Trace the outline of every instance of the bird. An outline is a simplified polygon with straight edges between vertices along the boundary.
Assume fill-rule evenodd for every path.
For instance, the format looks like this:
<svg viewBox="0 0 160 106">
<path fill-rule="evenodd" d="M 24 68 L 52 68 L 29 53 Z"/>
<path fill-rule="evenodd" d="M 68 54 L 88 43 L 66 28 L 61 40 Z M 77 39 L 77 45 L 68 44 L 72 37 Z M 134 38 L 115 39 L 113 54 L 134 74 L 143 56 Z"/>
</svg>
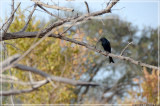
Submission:
<svg viewBox="0 0 160 106">
<path fill-rule="evenodd" d="M 110 43 L 105 37 L 101 37 L 103 38 L 99 38 L 101 39 L 99 40 L 101 43 L 105 51 L 109 52 L 110 54 L 111 52 L 111 48 Z M 109 61 L 110 63 L 114 63 L 113 59 L 111 59 L 113 58 L 109 56 Z"/>
</svg>

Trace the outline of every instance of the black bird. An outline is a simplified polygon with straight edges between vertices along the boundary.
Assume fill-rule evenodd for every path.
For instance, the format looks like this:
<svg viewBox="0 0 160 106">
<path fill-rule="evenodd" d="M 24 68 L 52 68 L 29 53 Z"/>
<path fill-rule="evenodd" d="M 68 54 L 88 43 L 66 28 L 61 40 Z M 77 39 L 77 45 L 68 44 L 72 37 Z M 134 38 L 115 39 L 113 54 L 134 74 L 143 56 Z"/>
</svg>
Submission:
<svg viewBox="0 0 160 106">
<path fill-rule="evenodd" d="M 110 43 L 106 38 L 102 37 L 99 41 L 101 42 L 104 49 L 106 51 L 110 53 L 111 53 L 111 48 Z M 114 63 L 113 59 L 111 59 L 113 58 L 109 56 L 109 62 L 112 63 L 110 62 Z"/>
</svg>

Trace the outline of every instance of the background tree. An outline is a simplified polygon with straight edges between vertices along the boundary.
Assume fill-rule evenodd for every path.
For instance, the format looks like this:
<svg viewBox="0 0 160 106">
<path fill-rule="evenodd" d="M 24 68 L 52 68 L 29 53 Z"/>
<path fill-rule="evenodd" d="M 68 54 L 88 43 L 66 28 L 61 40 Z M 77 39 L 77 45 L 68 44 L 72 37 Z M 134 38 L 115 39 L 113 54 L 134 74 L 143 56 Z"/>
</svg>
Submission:
<svg viewBox="0 0 160 106">
<path fill-rule="evenodd" d="M 33 9 L 28 17 L 25 16 L 25 11 L 21 11 L 21 9 L 16 10 L 20 5 L 19 3 L 16 9 L 14 9 L 14 0 L 12 2 L 12 10 L 11 15 L 1 27 L 3 33 L 1 33 L 4 51 L 2 52 L 4 57 L 1 68 L 1 77 L 6 80 L 3 80 L 4 85 L 1 94 L 2 96 L 7 96 L 11 95 L 13 97 L 10 102 L 30 104 L 52 104 L 59 103 L 63 104 L 90 103 L 121 103 L 127 102 L 125 98 L 130 96 L 135 97 L 129 89 L 135 88 L 138 89 L 138 87 L 144 91 L 135 92 L 138 98 L 147 99 L 146 103 L 151 103 L 149 102 L 157 103 L 156 91 L 154 90 L 158 83 L 156 78 L 158 70 L 157 64 L 158 60 L 156 54 L 157 48 L 157 33 L 158 29 L 154 29 L 146 26 L 141 33 L 138 28 L 131 23 L 123 20 L 115 15 L 102 16 L 102 18 L 106 18 L 110 16 L 115 18 L 108 20 L 98 20 L 92 19 L 96 16 L 111 12 L 111 8 L 119 1 L 110 1 L 105 9 L 95 12 L 90 13 L 89 8 L 86 3 L 88 14 L 74 12 L 71 8 L 62 7 L 55 5 L 44 4 L 43 2 L 32 0 L 35 3 Z M 37 7 L 52 16 L 56 17 L 47 22 L 39 20 L 32 16 Z M 98 42 L 99 38 L 103 36 L 107 38 L 111 43 L 112 53 L 107 54 Z M 46 8 L 53 8 L 62 11 L 70 11 L 65 13 L 61 17 L 50 12 Z M 111 56 L 114 60 L 116 64 L 108 64 L 108 56 Z M 20 57 L 14 57 L 16 53 L 20 53 Z M 4 103 L 8 103 L 9 98 L 6 97 Z M 150 69 L 145 69 L 144 74 L 141 70 L 145 67 Z M 154 78 L 148 77 L 151 72 Z M 135 79 L 139 79 L 139 83 L 135 83 Z M 5 58 L 9 56 L 14 59 Z M 147 83 L 156 80 L 154 83 Z M 135 103 L 142 103 L 140 100 Z M 151 86 L 148 90 L 146 86 Z M 17 11 L 17 14 L 13 13 Z M 142 80 L 143 78 L 147 80 Z"/>
</svg>

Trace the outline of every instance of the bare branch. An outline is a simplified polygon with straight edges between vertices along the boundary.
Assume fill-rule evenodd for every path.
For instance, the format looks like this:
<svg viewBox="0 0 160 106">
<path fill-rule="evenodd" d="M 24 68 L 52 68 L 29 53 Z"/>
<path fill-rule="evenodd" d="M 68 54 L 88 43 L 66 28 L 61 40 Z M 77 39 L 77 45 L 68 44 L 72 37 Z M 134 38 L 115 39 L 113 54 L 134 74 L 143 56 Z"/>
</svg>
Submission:
<svg viewBox="0 0 160 106">
<path fill-rule="evenodd" d="M 25 82 L 18 80 L 9 80 L 3 79 L 1 80 L 0 81 L 0 82 L 5 83 L 11 83 L 18 84 L 26 86 L 30 85 L 34 86 L 32 85 L 38 85 L 44 82 L 44 81 L 48 81 L 46 80 L 38 81 L 30 83 L 31 82 Z"/>
<path fill-rule="evenodd" d="M 8 66 L 4 68 L 3 67 L 1 72 L 5 71 L 6 70 L 11 68 L 22 59 L 27 55 L 37 46 L 47 37 L 53 32 L 51 31 L 49 32 L 42 37 L 44 38 L 42 38 L 33 45 L 22 55 L 21 54 L 21 58 L 20 56 L 16 61 L 13 62 Z M 39 33 L 40 34 L 39 32 L 36 36 L 37 37 L 39 37 Z"/>
<path fill-rule="evenodd" d="M 8 21 L 11 20 L 17 10 L 21 3 L 19 3 L 17 7 L 12 13 L 10 17 L 6 20 L 0 29 L 1 30 Z M 6 33 L 6 30 L 5 31 Z"/>
<path fill-rule="evenodd" d="M 43 35 L 50 31 L 54 28 L 62 25 L 66 23 L 67 22 L 74 22 L 76 19 L 76 22 L 80 22 L 81 21 L 86 20 L 93 16 L 97 16 L 107 13 L 109 13 L 111 9 L 119 0 L 116 0 L 116 2 L 109 3 L 111 4 L 105 9 L 101 11 L 95 12 L 88 14 L 88 13 L 78 17 L 77 16 L 73 18 L 69 18 L 62 21 L 59 21 L 54 23 L 50 25 L 46 28 L 38 33 L 41 33 L 38 35 L 43 36 L 45 36 Z M 1 38 L 0 41 L 12 39 L 21 38 L 22 37 L 23 39 L 22 33 L 21 32 L 18 32 L 14 33 L 7 33 L 10 35 L 6 36 L 2 36 L 2 40 Z M 16 38 L 12 36 L 12 34 L 17 34 L 21 36 L 16 36 Z M 36 34 L 39 32 L 34 32 L 32 34 Z M 32 33 L 28 32 L 26 33 L 30 34 Z M 33 35 L 29 35 L 31 36 Z"/>
<path fill-rule="evenodd" d="M 108 6 L 110 4 L 111 0 L 110 0 L 105 4 Z"/>
<path fill-rule="evenodd" d="M 116 58 L 123 60 L 125 60 L 137 65 L 144 66 L 142 67 L 147 67 L 149 68 L 158 70 L 158 67 L 144 63 L 143 63 L 139 61 L 137 61 L 129 57 L 128 57 L 117 55 L 110 53 L 107 55 L 107 53 L 105 52 L 100 51 L 102 50 L 98 50 L 94 47 L 96 46 L 92 46 L 88 44 L 83 42 L 77 41 L 75 39 L 71 39 L 67 37 L 54 34 L 50 34 L 49 37 L 59 38 L 60 39 L 74 43 L 85 47 L 89 49 L 99 53 L 106 56 L 110 56 Z M 21 38 L 32 38 L 36 37 L 37 32 L 25 32 L 20 34 L 23 34 L 21 35 L 15 33 L 11 35 L 8 33 L 9 35 L 7 36 L 12 36 L 12 38 L 18 38 L 16 37 Z M 43 37 L 44 36 L 39 36 L 39 38 Z"/>
<path fill-rule="evenodd" d="M 7 67 L 8 66 L 18 59 L 20 56 L 20 54 L 16 54 L 12 56 L 3 61 L 1 65 L 3 66 L 0 66 L 0 69 L 2 69 L 1 72 L 2 73 L 3 68 Z"/>
<path fill-rule="evenodd" d="M 133 44 L 133 42 L 129 42 L 127 46 L 122 50 L 120 56 L 122 56 L 124 52 L 128 47 L 130 44 Z"/>
<path fill-rule="evenodd" d="M 5 34 L 9 28 L 13 20 L 14 16 L 14 0 L 12 0 L 12 2 L 11 9 L 12 9 L 11 13 L 11 17 L 5 29 L 4 30 L 4 36 Z M 12 16 L 12 14 L 13 14 L 13 15 Z"/>
<path fill-rule="evenodd" d="M 50 35 L 51 35 L 52 31 L 52 29 L 58 26 L 62 25 L 66 22 L 72 21 L 73 19 L 73 22 L 83 21 L 85 19 L 89 19 L 89 17 L 94 16 L 96 16 L 101 15 L 105 13 L 110 12 L 110 10 L 116 3 L 116 2 L 112 2 L 108 7 L 106 10 L 99 11 L 91 14 L 84 15 L 78 18 L 76 16 L 75 20 L 74 18 L 68 19 L 61 21 L 59 21 L 55 23 L 50 25 L 50 26 L 39 32 L 34 32 L 35 35 L 36 33 L 36 37 L 38 34 L 38 38 L 39 37 L 43 36 L 43 38 L 41 39 L 29 48 L 20 58 L 11 64 L 9 64 L 11 65 L 5 68 L 3 68 L 4 71 L 8 69 L 9 69 L 15 65 L 13 64 L 15 64 L 23 58 L 29 53 L 47 37 Z M 22 32 L 18 32 L 15 34 L 22 34 Z M 5 37 L 7 36 L 2 36 L 2 39 L 0 39 L 1 40 Z M 25 32 L 28 33 L 27 35 L 27 37 L 29 33 L 30 32 Z M 120 0 L 115 0 L 118 2 Z M 45 37 L 44 35 L 45 33 Z"/>
<path fill-rule="evenodd" d="M 47 80 L 48 78 L 54 81 L 68 84 L 75 85 L 83 85 L 86 86 L 84 85 L 89 86 L 98 86 L 98 84 L 94 83 L 87 82 L 77 81 L 71 79 L 65 78 L 54 76 L 52 76 L 48 74 L 43 71 L 39 70 L 38 69 L 23 65 L 19 64 L 17 64 L 16 63 L 15 68 L 20 69 L 26 71 L 27 71 L 41 75 L 41 76 L 46 78 Z"/>
<path fill-rule="evenodd" d="M 61 35 L 65 33 L 70 29 L 71 29 L 72 26 L 74 26 L 77 21 L 78 20 L 74 21 L 72 25 L 70 25 L 67 29 L 60 34 Z"/>
<path fill-rule="evenodd" d="M 16 49 L 22 52 L 24 52 L 22 50 L 18 48 L 14 45 L 10 43 L 6 42 L 3 43 L 6 45 L 8 45 L 6 44 L 10 45 Z"/>
<path fill-rule="evenodd" d="M 44 8 L 40 5 L 38 3 L 38 6 L 50 15 L 56 17 L 58 19 L 63 20 L 63 19 L 53 14 Z"/>
<path fill-rule="evenodd" d="M 5 96 L 15 95 L 24 93 L 28 93 L 33 91 L 48 83 L 50 81 L 46 80 L 42 80 L 44 81 L 38 81 L 40 82 L 31 83 L 33 84 L 32 88 L 27 89 L 23 90 L 16 90 L 4 91 L 0 92 L 0 95 Z M 76 86 L 80 85 L 81 86 L 98 86 L 91 83 L 87 82 L 85 82 L 87 83 L 78 81 L 73 80 L 73 81 L 78 83 L 77 84 Z M 26 85 L 29 83 L 19 82 L 21 84 L 26 84 Z M 64 80 L 65 80 L 67 79 L 65 78 L 61 78 Z M 72 79 L 68 79 L 66 80 L 71 80 Z M 37 83 L 39 84 L 36 84 Z"/>
<path fill-rule="evenodd" d="M 90 13 L 89 7 L 87 2 L 85 0 L 84 4 L 85 3 L 87 10 L 88 13 Z"/>
<path fill-rule="evenodd" d="M 27 19 L 27 21 L 25 25 L 20 31 L 21 32 L 25 31 L 26 30 L 31 19 L 33 14 L 36 9 L 37 5 L 35 4 L 33 9 Z"/>
<path fill-rule="evenodd" d="M 15 68 L 20 69 L 23 71 L 27 71 L 35 73 L 40 75 L 46 78 L 47 78 L 47 79 L 40 82 L 41 83 L 33 86 L 31 86 L 33 87 L 28 89 L 22 90 L 16 90 L 4 91 L 0 92 L 0 95 L 5 96 L 13 95 L 17 94 L 26 93 L 33 91 L 46 84 L 49 82 L 48 79 L 58 82 L 72 85 L 77 86 L 98 86 L 100 85 L 92 82 L 76 81 L 71 79 L 59 77 L 50 75 L 40 70 L 34 68 L 19 64 L 17 64 L 16 63 Z"/>
<path fill-rule="evenodd" d="M 71 12 L 75 10 L 73 9 L 72 9 L 64 7 L 60 7 L 55 5 L 51 5 L 45 4 L 39 0 L 30 0 L 34 2 L 35 2 L 35 3 L 45 7 L 54 9 L 66 11 L 70 11 Z"/>
<path fill-rule="evenodd" d="M 24 93 L 28 93 L 33 91 L 44 85 L 48 83 L 48 80 L 44 80 L 41 84 L 36 85 L 31 88 L 23 90 L 16 90 L 4 91 L 0 92 L 0 95 L 3 96 L 7 96 L 19 94 Z"/>
<path fill-rule="evenodd" d="M 17 80 L 18 80 L 18 78 L 14 76 L 12 76 L 0 74 L 0 78 L 4 79 Z"/>
</svg>

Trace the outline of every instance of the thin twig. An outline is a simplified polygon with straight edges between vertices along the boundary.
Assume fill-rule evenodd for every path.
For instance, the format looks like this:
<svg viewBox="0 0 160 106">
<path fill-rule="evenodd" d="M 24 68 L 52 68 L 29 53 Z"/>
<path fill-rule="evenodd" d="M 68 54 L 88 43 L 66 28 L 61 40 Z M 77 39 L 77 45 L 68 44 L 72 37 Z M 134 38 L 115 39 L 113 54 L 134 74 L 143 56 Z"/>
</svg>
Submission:
<svg viewBox="0 0 160 106">
<path fill-rule="evenodd" d="M 87 11 L 90 15 L 90 12 L 89 7 L 87 2 L 85 0 L 84 4 L 85 3 L 87 10 Z"/>
<path fill-rule="evenodd" d="M 8 45 L 6 44 L 10 45 L 16 49 L 22 52 L 24 52 L 22 50 L 18 48 L 14 45 L 10 43 L 6 42 L 3 43 L 6 45 Z"/>
<path fill-rule="evenodd" d="M 5 83 L 11 83 L 23 85 L 27 86 L 30 85 L 32 86 L 40 84 L 45 81 L 47 80 L 44 80 L 40 81 L 29 83 L 31 82 L 25 82 L 21 81 L 17 80 L 19 81 L 15 80 L 9 80 L 4 79 L 0 80 L 0 82 Z"/>
<path fill-rule="evenodd" d="M 105 4 L 108 6 L 110 4 L 111 0 L 110 0 Z"/>
<path fill-rule="evenodd" d="M 14 0 L 12 0 L 12 2 L 11 9 L 12 9 L 11 13 L 11 17 L 5 29 L 4 30 L 3 35 L 5 35 L 5 34 L 8 30 L 14 18 Z M 12 14 L 13 14 L 13 15 L 12 16 Z"/>
<path fill-rule="evenodd" d="M 27 28 L 30 21 L 35 10 L 37 6 L 37 4 L 35 4 L 33 9 L 27 19 L 27 21 L 25 25 L 20 31 L 21 32 L 25 31 Z"/>
<path fill-rule="evenodd" d="M 73 12 L 75 10 L 73 9 L 72 9 L 64 7 L 60 7 L 55 5 L 51 5 L 45 4 L 42 2 L 38 0 L 30 0 L 34 2 L 35 2 L 35 3 L 45 7 L 59 10 L 68 11 Z"/>
<path fill-rule="evenodd" d="M 120 55 L 121 57 L 126 49 L 127 49 L 130 44 L 133 44 L 133 42 L 129 42 L 127 46 L 121 51 Z"/>
<path fill-rule="evenodd" d="M 99 36 L 95 46 L 95 49 L 97 45 L 99 41 L 99 40 L 101 37 L 103 33 L 102 31 L 102 34 Z"/>
<path fill-rule="evenodd" d="M 14 76 L 12 76 L 0 74 L 0 78 L 4 79 L 17 80 L 18 80 L 18 78 Z"/>
<path fill-rule="evenodd" d="M 19 3 L 17 7 L 13 12 L 10 17 L 6 20 L 0 29 L 1 30 L 8 21 L 11 20 L 11 19 L 17 10 L 21 3 Z"/>
<path fill-rule="evenodd" d="M 77 21 L 77 20 L 73 22 L 73 24 L 60 34 L 60 36 L 65 33 L 70 29 L 71 29 L 72 25 L 73 27 Z"/>
<path fill-rule="evenodd" d="M 16 54 L 12 56 L 11 56 L 4 60 L 1 64 L 3 66 L 0 66 L 1 72 L 2 73 L 3 73 L 2 69 L 3 71 L 3 68 L 7 67 L 15 61 L 20 57 L 20 54 Z"/>
<path fill-rule="evenodd" d="M 50 15 L 56 17 L 58 19 L 63 20 L 63 19 L 53 14 L 44 8 L 40 5 L 38 3 L 38 6 Z"/>
<path fill-rule="evenodd" d="M 0 94 L 2 96 L 7 96 L 19 94 L 32 92 L 33 91 L 44 85 L 48 83 L 48 82 L 49 81 L 45 80 L 40 84 L 38 84 L 32 87 L 32 88 L 21 90 L 15 90 L 5 91 L 1 91 Z"/>
</svg>

